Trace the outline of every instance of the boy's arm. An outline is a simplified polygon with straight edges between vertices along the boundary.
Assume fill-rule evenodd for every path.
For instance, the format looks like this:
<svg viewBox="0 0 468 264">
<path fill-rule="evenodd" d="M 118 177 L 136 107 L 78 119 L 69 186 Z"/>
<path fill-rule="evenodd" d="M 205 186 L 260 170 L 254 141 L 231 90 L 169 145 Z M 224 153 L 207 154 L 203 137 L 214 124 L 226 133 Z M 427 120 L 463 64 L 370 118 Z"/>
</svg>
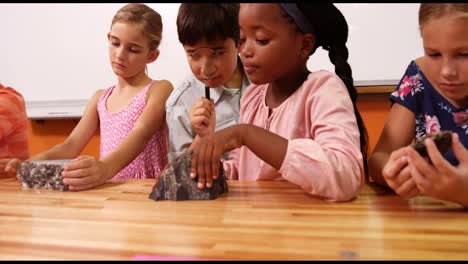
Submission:
<svg viewBox="0 0 468 264">
<path fill-rule="evenodd" d="M 170 162 L 177 158 L 190 148 L 193 142 L 197 140 L 197 136 L 192 127 L 189 112 L 192 106 L 191 102 L 196 100 L 194 90 L 198 90 L 200 83 L 196 81 L 194 76 L 189 75 L 178 86 L 171 95 L 166 104 L 166 120 L 169 132 L 168 135 L 168 161 Z"/>
<path fill-rule="evenodd" d="M 168 128 L 168 162 L 172 161 L 179 156 L 190 147 L 194 139 L 187 110 L 185 107 L 178 105 L 168 106 L 166 109 L 166 120 Z"/>
</svg>

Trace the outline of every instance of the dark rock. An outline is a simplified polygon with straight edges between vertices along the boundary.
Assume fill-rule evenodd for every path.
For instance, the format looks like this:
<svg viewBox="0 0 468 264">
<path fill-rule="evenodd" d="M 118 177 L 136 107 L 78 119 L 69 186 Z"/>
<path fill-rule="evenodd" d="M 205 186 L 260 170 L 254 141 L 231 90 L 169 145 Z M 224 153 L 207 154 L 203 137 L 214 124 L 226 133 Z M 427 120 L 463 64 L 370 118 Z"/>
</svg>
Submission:
<svg viewBox="0 0 468 264">
<path fill-rule="evenodd" d="M 452 132 L 450 131 L 440 131 L 440 132 L 433 134 L 428 138 L 430 138 L 434 141 L 439 151 L 443 154 L 451 147 L 452 141 Z M 428 155 L 426 147 L 424 143 L 424 141 L 426 137 L 425 137 L 415 141 L 412 145 L 415 150 L 423 157 L 428 157 Z"/>
<path fill-rule="evenodd" d="M 23 188 L 40 189 L 48 189 L 64 191 L 68 191 L 68 185 L 64 185 L 62 181 L 63 178 L 61 174 L 63 170 L 63 166 L 67 163 L 71 162 L 71 160 L 44 160 L 40 161 L 28 161 L 22 162 L 16 176 L 22 183 Z"/>
<path fill-rule="evenodd" d="M 165 167 L 160 174 L 158 182 L 154 186 L 149 198 L 155 200 L 210 200 L 215 199 L 220 195 L 228 191 L 228 187 L 222 164 L 220 164 L 219 175 L 218 179 L 213 179 L 213 183 L 211 188 L 197 189 L 197 179 L 190 178 L 191 160 L 191 156 L 192 152 L 187 151 Z"/>
</svg>

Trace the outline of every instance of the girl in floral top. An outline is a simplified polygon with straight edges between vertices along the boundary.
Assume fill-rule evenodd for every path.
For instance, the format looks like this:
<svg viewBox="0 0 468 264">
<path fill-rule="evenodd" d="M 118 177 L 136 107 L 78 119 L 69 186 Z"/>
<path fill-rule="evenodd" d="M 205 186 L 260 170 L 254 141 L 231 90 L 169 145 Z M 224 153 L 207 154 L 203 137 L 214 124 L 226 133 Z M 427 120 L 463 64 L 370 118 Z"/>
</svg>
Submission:
<svg viewBox="0 0 468 264">
<path fill-rule="evenodd" d="M 419 22 L 425 55 L 410 63 L 396 90 L 390 96 L 393 105 L 382 133 L 369 161 L 370 176 L 378 183 L 389 186 L 402 197 L 409 198 L 423 194 L 446 200 L 468 205 L 468 195 L 464 190 L 468 189 L 468 153 L 466 149 L 468 143 L 468 3 L 458 4 L 421 4 L 419 12 Z M 452 148 L 445 153 L 440 153 L 431 139 L 425 140 L 430 160 L 422 158 L 413 148 L 408 146 L 415 139 L 423 138 L 442 130 L 453 130 L 453 139 Z"/>
</svg>

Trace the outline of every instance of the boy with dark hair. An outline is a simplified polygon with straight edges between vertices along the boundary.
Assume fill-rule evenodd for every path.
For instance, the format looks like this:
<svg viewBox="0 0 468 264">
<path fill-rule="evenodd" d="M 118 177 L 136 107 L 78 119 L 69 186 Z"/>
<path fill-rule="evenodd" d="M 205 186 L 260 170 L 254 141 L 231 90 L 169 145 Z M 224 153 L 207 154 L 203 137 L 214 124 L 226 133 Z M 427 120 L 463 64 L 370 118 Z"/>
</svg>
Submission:
<svg viewBox="0 0 468 264">
<path fill-rule="evenodd" d="M 239 12 L 239 3 L 220 4 L 202 3 L 182 3 L 179 9 L 177 20 L 178 37 L 185 50 L 188 62 L 193 75 L 188 76 L 172 93 L 166 103 L 166 118 L 169 130 L 169 148 L 168 157 L 170 162 L 185 151 L 200 138 L 221 129 L 238 123 L 240 99 L 241 95 L 250 82 L 244 72 L 242 64 L 238 56 L 239 32 L 238 16 Z M 210 88 L 211 99 L 205 98 L 205 86 Z M 216 127 L 208 127 L 210 118 L 216 120 Z M 203 112 L 203 105 L 210 105 L 211 113 Z"/>
</svg>

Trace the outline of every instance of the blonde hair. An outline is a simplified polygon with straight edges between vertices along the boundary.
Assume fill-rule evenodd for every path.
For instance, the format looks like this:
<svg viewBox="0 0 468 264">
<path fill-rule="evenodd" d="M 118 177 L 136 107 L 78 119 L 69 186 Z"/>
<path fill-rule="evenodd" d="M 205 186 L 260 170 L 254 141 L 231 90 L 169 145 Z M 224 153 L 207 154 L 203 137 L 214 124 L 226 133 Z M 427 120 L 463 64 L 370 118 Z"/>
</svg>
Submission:
<svg viewBox="0 0 468 264">
<path fill-rule="evenodd" d="M 445 15 L 452 13 L 458 12 L 463 13 L 463 16 L 466 17 L 468 16 L 468 3 L 421 3 L 419 11 L 419 24 L 420 28 L 429 20 L 433 18 L 439 18 Z"/>
<path fill-rule="evenodd" d="M 119 9 L 113 18 L 111 26 L 118 22 L 133 23 L 142 25 L 143 32 L 149 40 L 149 46 L 151 51 L 156 50 L 159 46 L 162 39 L 162 28 L 163 30 L 162 20 L 160 14 L 151 8 L 144 4 L 136 3 L 130 3 Z"/>
</svg>

